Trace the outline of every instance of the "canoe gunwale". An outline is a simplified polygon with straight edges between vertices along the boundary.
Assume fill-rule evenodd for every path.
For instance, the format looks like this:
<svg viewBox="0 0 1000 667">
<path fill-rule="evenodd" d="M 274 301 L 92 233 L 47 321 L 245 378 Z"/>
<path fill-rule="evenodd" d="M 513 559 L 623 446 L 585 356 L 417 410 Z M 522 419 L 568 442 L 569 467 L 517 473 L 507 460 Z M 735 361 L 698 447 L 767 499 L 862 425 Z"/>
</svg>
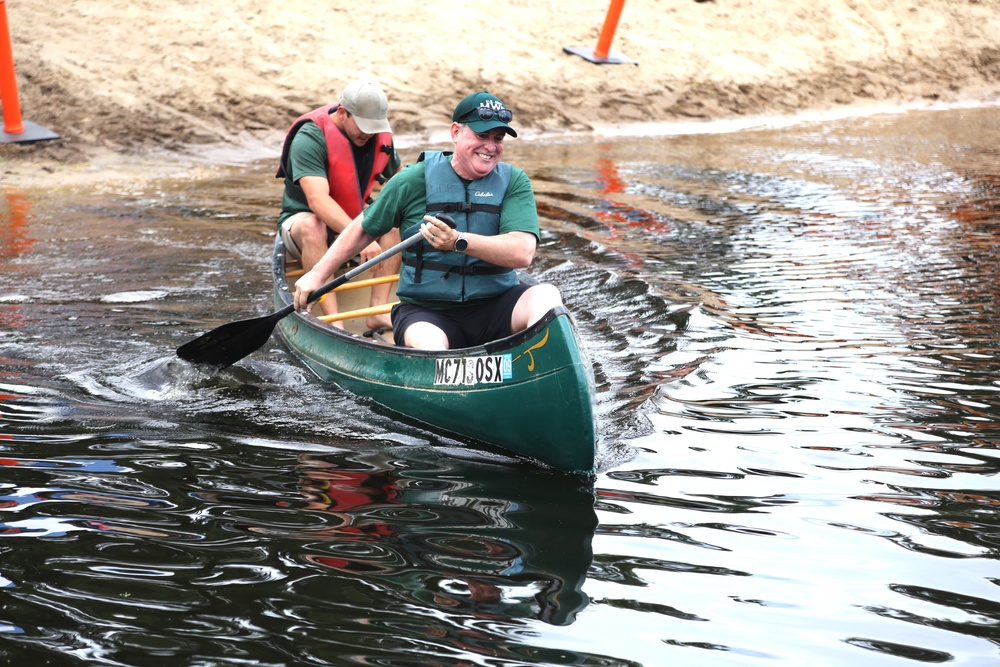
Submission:
<svg viewBox="0 0 1000 667">
<path fill-rule="evenodd" d="M 418 358 L 445 358 L 475 356 L 496 354 L 505 350 L 522 345 L 541 331 L 560 315 L 573 316 L 564 306 L 559 306 L 547 312 L 541 319 L 525 330 L 502 339 L 491 341 L 483 345 L 445 350 L 420 350 L 394 345 L 388 345 L 330 326 L 309 313 L 297 312 L 291 315 L 302 324 L 354 345 L 376 348 L 385 353 Z M 279 237 L 275 244 L 274 254 L 272 263 L 275 291 L 281 298 L 281 306 L 292 304 L 292 294 L 287 288 L 284 266 L 285 248 Z"/>
</svg>

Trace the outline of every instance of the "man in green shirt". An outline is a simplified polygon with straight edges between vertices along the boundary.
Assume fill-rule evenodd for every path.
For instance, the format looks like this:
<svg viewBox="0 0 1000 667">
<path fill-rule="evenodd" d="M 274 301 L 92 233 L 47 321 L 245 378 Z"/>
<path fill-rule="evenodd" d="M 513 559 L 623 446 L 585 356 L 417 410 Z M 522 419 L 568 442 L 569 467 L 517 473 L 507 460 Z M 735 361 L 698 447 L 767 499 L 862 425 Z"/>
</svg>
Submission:
<svg viewBox="0 0 1000 667">
<path fill-rule="evenodd" d="M 333 239 L 360 213 L 370 200 L 375 184 L 384 182 L 398 170 L 400 161 L 393 144 L 390 126 L 387 120 L 388 101 L 382 89 L 374 81 L 360 80 L 346 86 L 338 103 L 319 108 L 303 115 L 292 124 L 284 142 L 278 176 L 285 179 L 281 213 L 278 220 L 278 228 L 289 259 L 301 261 L 304 270 L 309 270 L 323 256 Z M 399 242 L 398 232 L 393 231 L 359 251 L 364 261 Z M 372 305 L 385 304 L 391 288 L 386 284 L 373 290 Z M 337 312 L 335 296 L 331 294 L 319 306 L 327 315 Z M 369 328 L 389 327 L 389 317 L 368 317 Z M 399 265 L 397 260 L 380 267 L 386 273 L 397 273 Z"/>
<path fill-rule="evenodd" d="M 514 270 L 530 266 L 540 234 L 531 179 L 521 170 L 501 161 L 506 136 L 518 136 L 509 124 L 513 114 L 498 98 L 484 91 L 469 95 L 456 106 L 450 131 L 453 153 L 425 153 L 417 163 L 407 166 L 385 185 L 377 201 L 347 227 L 315 266 L 296 282 L 294 297 L 296 309 L 308 309 L 307 294 L 326 282 L 341 265 L 377 237 L 398 228 L 403 238 L 418 233 L 425 239 L 406 251 L 397 292 L 401 302 L 391 313 L 396 343 L 419 349 L 449 349 L 479 345 L 525 329 L 562 302 L 558 289 L 551 284 L 519 285 Z M 432 214 L 445 212 L 456 220 L 454 229 Z"/>
</svg>

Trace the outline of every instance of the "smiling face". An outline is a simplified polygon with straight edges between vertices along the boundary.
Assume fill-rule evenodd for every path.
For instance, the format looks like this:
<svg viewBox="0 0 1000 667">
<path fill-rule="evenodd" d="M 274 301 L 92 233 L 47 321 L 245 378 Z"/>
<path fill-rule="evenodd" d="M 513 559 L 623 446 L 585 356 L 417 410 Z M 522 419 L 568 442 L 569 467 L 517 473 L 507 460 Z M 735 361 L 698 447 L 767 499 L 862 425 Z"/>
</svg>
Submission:
<svg viewBox="0 0 1000 667">
<path fill-rule="evenodd" d="M 454 122 L 451 127 L 451 137 L 454 144 L 454 155 L 452 159 L 452 166 L 458 175 L 467 180 L 474 180 L 487 176 L 502 159 L 506 134 L 504 128 L 495 128 L 483 133 L 476 133 L 465 124 Z"/>
</svg>

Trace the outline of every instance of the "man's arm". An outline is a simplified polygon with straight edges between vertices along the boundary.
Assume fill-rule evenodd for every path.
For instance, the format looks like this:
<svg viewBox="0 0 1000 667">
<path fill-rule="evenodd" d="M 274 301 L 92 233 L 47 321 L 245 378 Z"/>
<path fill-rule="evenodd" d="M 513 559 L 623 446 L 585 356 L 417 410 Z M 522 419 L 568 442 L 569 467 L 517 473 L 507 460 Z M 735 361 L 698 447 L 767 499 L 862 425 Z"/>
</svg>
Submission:
<svg viewBox="0 0 1000 667">
<path fill-rule="evenodd" d="M 303 176 L 298 182 L 305 195 L 310 209 L 327 227 L 339 234 L 350 224 L 351 219 L 341 206 L 329 195 L 329 179 L 316 176 Z"/>
<path fill-rule="evenodd" d="M 338 268 L 375 240 L 373 236 L 364 231 L 361 225 L 363 213 L 348 224 L 316 265 L 296 281 L 293 298 L 296 310 L 309 309 L 307 301 L 308 295 L 314 290 L 328 282 Z"/>
<path fill-rule="evenodd" d="M 464 235 L 468 242 L 465 254 L 502 267 L 516 269 L 529 267 L 533 259 L 537 243 L 535 236 L 529 232 L 512 231 L 500 235 L 490 236 L 468 233 Z M 438 250 L 447 251 L 454 251 L 454 245 L 460 234 L 454 229 L 435 219 L 430 219 L 422 225 L 421 230 L 430 244 Z"/>
<path fill-rule="evenodd" d="M 495 236 L 483 236 L 468 234 L 469 246 L 465 253 L 477 258 L 499 266 L 516 269 L 529 267 L 533 260 L 537 242 L 535 236 L 526 232 L 515 231 Z"/>
</svg>

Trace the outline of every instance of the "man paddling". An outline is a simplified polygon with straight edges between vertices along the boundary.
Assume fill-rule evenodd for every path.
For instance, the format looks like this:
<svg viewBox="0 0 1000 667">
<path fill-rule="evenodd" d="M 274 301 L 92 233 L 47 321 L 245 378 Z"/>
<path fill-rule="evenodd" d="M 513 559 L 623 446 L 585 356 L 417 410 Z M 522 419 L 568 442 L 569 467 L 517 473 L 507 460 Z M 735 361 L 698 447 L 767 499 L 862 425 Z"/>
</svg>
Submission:
<svg viewBox="0 0 1000 667">
<path fill-rule="evenodd" d="M 419 349 L 436 350 L 475 346 L 525 329 L 562 301 L 558 289 L 551 284 L 520 285 L 515 270 L 531 265 L 540 233 L 531 179 L 520 169 L 502 161 L 506 136 L 518 136 L 509 123 L 514 115 L 499 98 L 484 91 L 466 96 L 454 109 L 450 131 L 454 152 L 427 152 L 387 183 L 374 203 L 348 225 L 321 259 L 295 283 L 294 302 L 296 309 L 308 309 L 307 296 L 331 277 L 337 268 L 374 240 L 398 228 L 404 238 L 420 233 L 425 241 L 407 249 L 396 294 L 402 302 L 393 309 L 391 318 L 396 343 Z M 454 229 L 435 216 L 447 212 L 457 223 Z"/>
<path fill-rule="evenodd" d="M 384 182 L 399 170 L 400 160 L 394 147 L 387 117 L 388 101 L 382 89 L 374 81 L 358 80 L 343 89 L 339 103 L 325 106 L 305 114 L 293 123 L 285 138 L 277 177 L 285 179 L 281 213 L 278 220 L 278 227 L 289 258 L 301 260 L 303 269 L 309 271 L 324 254 L 332 241 L 363 209 L 368 202 L 376 182 Z M 368 260 L 399 242 L 398 231 L 391 231 L 359 250 L 362 260 Z M 373 289 L 371 306 L 387 303 L 391 287 L 385 283 Z M 400 258 L 394 257 L 372 272 L 385 275 L 398 272 Z M 390 327 L 388 315 L 368 317 L 366 324 L 370 329 Z M 330 293 L 319 306 L 325 314 L 337 313 L 336 296 Z"/>
</svg>

